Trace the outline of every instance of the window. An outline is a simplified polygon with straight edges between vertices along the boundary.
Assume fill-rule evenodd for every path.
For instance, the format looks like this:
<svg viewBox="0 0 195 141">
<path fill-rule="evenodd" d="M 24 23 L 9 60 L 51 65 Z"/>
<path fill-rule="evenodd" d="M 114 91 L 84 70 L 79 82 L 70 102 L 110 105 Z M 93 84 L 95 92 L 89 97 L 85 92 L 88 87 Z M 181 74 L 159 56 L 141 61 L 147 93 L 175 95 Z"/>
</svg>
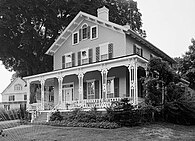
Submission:
<svg viewBox="0 0 195 141">
<path fill-rule="evenodd" d="M 4 105 L 4 109 L 6 110 L 10 110 L 10 105 Z"/>
<path fill-rule="evenodd" d="M 75 53 L 67 53 L 69 54 L 64 54 L 66 55 L 62 56 L 62 68 L 65 69 L 63 68 L 68 68 L 74 66 L 75 66 Z"/>
<path fill-rule="evenodd" d="M 79 33 L 78 32 L 74 32 L 76 33 L 73 33 L 72 38 L 72 44 L 74 45 L 79 43 L 79 36 L 78 38 Z"/>
<path fill-rule="evenodd" d="M 24 95 L 24 100 L 27 100 L 27 95 Z"/>
<path fill-rule="evenodd" d="M 9 96 L 9 101 L 15 101 L 15 96 L 13 95 L 11 96 Z"/>
<path fill-rule="evenodd" d="M 18 84 L 14 85 L 14 90 L 17 91 L 21 91 L 22 89 L 22 85 L 21 84 Z"/>
<path fill-rule="evenodd" d="M 88 25 L 86 24 L 85 23 L 82 27 L 82 39 L 87 39 L 87 29 Z"/>
<path fill-rule="evenodd" d="M 134 54 L 136 54 L 140 56 L 143 56 L 143 51 L 141 47 L 137 45 L 134 45 Z"/>
<path fill-rule="evenodd" d="M 113 57 L 113 43 L 105 43 L 100 45 L 98 46 L 100 47 L 96 47 L 96 62 L 103 60 L 112 59 Z"/>
<path fill-rule="evenodd" d="M 98 26 L 95 26 L 91 27 L 91 39 L 95 39 L 98 38 Z"/>
<path fill-rule="evenodd" d="M 95 99 L 95 81 L 90 81 L 88 82 L 87 83 L 87 99 Z"/>
<path fill-rule="evenodd" d="M 86 50 L 82 50 L 81 53 L 82 64 L 87 64 L 89 61 L 89 56 L 88 49 L 84 49 Z"/>
<path fill-rule="evenodd" d="M 113 98 L 114 96 L 114 78 L 108 78 L 107 83 L 107 98 Z"/>
<path fill-rule="evenodd" d="M 105 44 L 101 44 L 100 47 L 100 58 L 101 60 L 105 60 L 108 59 L 108 43 L 103 43 Z"/>
</svg>

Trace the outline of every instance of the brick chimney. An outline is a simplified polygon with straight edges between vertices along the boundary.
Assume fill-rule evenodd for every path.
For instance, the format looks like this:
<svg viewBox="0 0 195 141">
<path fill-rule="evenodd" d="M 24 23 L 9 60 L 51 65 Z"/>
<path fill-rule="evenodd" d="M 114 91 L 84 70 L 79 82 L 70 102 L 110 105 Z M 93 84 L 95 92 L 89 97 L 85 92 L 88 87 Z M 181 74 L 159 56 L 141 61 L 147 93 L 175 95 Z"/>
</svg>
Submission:
<svg viewBox="0 0 195 141">
<path fill-rule="evenodd" d="M 97 14 L 98 18 L 108 21 L 109 21 L 109 9 L 104 6 L 105 7 L 99 8 L 97 10 Z"/>
</svg>

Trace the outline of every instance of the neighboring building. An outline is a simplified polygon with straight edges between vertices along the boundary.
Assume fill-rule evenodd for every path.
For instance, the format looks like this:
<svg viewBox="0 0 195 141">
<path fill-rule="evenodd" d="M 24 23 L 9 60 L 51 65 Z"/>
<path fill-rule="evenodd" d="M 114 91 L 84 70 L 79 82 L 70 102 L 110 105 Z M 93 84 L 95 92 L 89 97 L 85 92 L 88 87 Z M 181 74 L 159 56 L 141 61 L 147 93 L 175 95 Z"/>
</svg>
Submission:
<svg viewBox="0 0 195 141">
<path fill-rule="evenodd" d="M 26 108 L 27 96 L 27 90 L 26 83 L 23 79 L 19 78 L 15 78 L 15 79 L 11 81 L 11 82 L 7 87 L 1 94 L 2 100 L 2 102 L 0 102 L 0 108 L 4 108 L 5 110 L 16 109 L 22 108 Z"/>
<path fill-rule="evenodd" d="M 76 107 L 80 107 L 88 109 L 95 106 L 99 109 L 103 109 L 111 104 L 112 101 L 116 101 L 126 97 L 130 99 L 132 104 L 137 105 L 143 97 L 142 89 L 143 90 L 139 77 L 146 76 L 146 67 L 148 60 L 152 57 L 157 56 L 167 61 L 171 64 L 176 62 L 172 58 L 130 29 L 129 25 L 122 26 L 109 21 L 109 9 L 104 7 L 97 10 L 97 17 L 80 11 L 77 15 L 48 50 L 46 54 L 53 56 L 54 64 L 54 71 L 26 77 L 24 79 L 27 83 L 27 103 L 29 109 L 34 108 L 41 111 L 54 109 L 64 110 L 68 110 Z"/>
</svg>

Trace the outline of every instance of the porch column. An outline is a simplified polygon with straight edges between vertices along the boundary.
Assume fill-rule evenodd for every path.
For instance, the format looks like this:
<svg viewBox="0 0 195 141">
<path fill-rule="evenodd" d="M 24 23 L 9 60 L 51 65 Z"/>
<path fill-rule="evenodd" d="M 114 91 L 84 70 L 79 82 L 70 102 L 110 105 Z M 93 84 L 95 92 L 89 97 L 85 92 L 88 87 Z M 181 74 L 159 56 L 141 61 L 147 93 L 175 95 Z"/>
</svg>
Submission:
<svg viewBox="0 0 195 141">
<path fill-rule="evenodd" d="M 103 99 L 106 99 L 107 97 L 107 76 L 108 70 L 107 69 L 103 69 L 101 72 L 102 78 L 102 93 Z"/>
<path fill-rule="evenodd" d="M 41 110 L 44 110 L 44 89 L 45 81 L 42 77 L 41 82 Z"/>
<path fill-rule="evenodd" d="M 63 77 L 61 76 L 58 77 L 59 91 L 59 95 L 58 104 L 61 104 L 62 102 L 62 87 Z"/>
<path fill-rule="evenodd" d="M 82 101 L 83 99 L 83 81 L 84 73 L 80 73 L 78 74 L 79 86 L 79 91 L 78 89 L 79 93 L 79 101 Z"/>
<path fill-rule="evenodd" d="M 133 100 L 133 104 L 136 105 L 138 104 L 138 88 L 137 84 L 138 86 L 137 81 L 137 63 L 135 60 L 129 65 L 128 70 L 129 68 L 129 75 L 130 79 L 129 77 L 130 84 L 129 82 L 130 86 L 130 92 L 129 90 L 130 94 L 130 98 Z"/>
<path fill-rule="evenodd" d="M 28 79 L 26 83 L 27 87 L 27 105 L 26 103 L 27 110 L 29 108 L 30 100 L 30 85 L 31 83 Z"/>
</svg>

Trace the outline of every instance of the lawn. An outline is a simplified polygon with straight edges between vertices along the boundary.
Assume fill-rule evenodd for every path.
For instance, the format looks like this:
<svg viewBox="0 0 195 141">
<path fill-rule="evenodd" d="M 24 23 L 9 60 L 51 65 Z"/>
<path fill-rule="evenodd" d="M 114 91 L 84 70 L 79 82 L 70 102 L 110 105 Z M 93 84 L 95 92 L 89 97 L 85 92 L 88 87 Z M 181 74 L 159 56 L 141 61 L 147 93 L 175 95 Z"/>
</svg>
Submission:
<svg viewBox="0 0 195 141">
<path fill-rule="evenodd" d="M 108 129 L 87 128 L 75 127 L 58 127 L 42 125 L 23 125 L 5 130 L 4 133 L 8 136 L 4 137 L 0 136 L 0 141 L 114 141 L 112 140 L 119 141 L 127 141 L 132 140 L 137 141 L 141 140 L 142 141 L 149 140 L 147 141 L 156 140 L 178 140 L 176 141 L 183 140 L 188 140 L 190 141 L 195 140 L 195 126 L 182 126 L 171 124 L 162 123 L 160 124 L 156 124 L 140 126 L 128 128 Z"/>
</svg>

